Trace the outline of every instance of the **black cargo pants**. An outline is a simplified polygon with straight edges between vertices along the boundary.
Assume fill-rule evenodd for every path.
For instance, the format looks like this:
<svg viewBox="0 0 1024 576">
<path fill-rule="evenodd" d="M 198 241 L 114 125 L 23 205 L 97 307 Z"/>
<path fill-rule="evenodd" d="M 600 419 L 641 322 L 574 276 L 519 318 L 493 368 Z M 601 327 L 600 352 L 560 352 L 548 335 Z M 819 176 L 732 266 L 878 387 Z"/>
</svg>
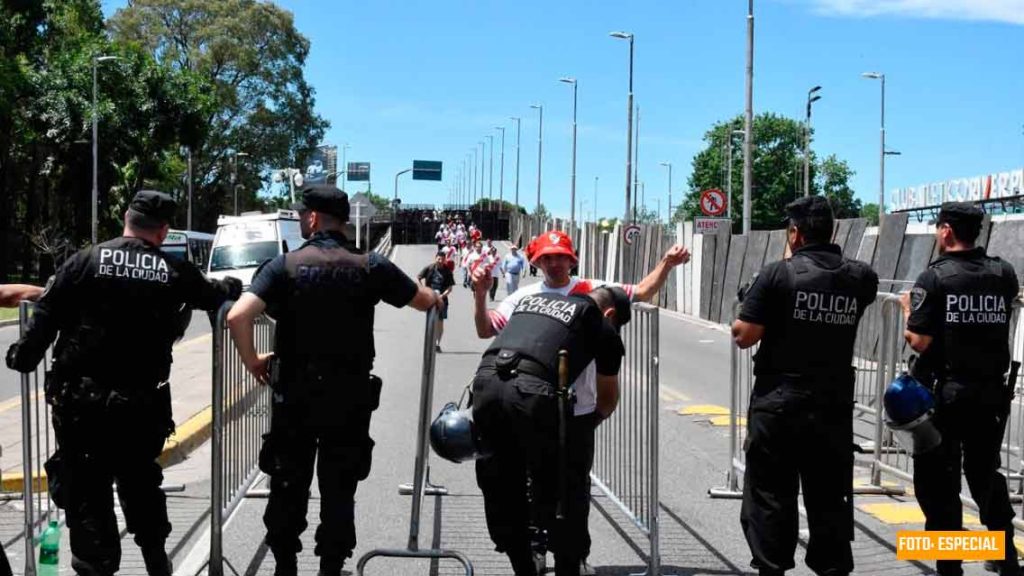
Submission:
<svg viewBox="0 0 1024 576">
<path fill-rule="evenodd" d="M 961 467 L 972 497 L 979 506 L 980 518 L 989 530 L 1005 532 L 1008 556 L 1000 565 L 1002 575 L 1014 575 L 1020 572 L 1016 550 L 1013 544 L 1013 512 L 1009 499 L 1006 478 L 999 470 L 1001 460 L 1000 453 L 1007 402 L 1001 395 L 1001 383 L 993 382 L 981 389 L 962 394 L 963 388 L 950 382 L 943 386 L 939 405 L 933 421 L 943 437 L 941 445 L 933 451 L 914 457 L 914 483 L 916 497 L 926 517 L 926 530 L 962 530 Z M 957 576 L 963 574 L 960 561 L 937 561 L 938 574 Z"/>
<path fill-rule="evenodd" d="M 793 557 L 798 540 L 798 495 L 802 486 L 810 533 L 805 563 L 818 575 L 845 575 L 853 570 L 851 545 L 852 535 L 852 401 L 825 399 L 811 387 L 783 383 L 765 387 L 759 378 L 750 402 L 748 417 L 748 434 L 745 442 L 746 466 L 741 514 L 741 524 L 753 557 L 751 566 L 766 574 L 781 573 L 796 566 Z"/>
<path fill-rule="evenodd" d="M 357 542 L 354 522 L 355 494 L 358 482 L 365 479 L 369 474 L 374 443 L 369 434 L 372 407 L 357 399 L 353 389 L 367 381 L 366 375 L 348 378 L 331 392 L 275 395 L 270 433 L 265 436 L 259 460 L 261 470 L 270 475 L 270 496 L 263 518 L 267 530 L 266 543 L 276 555 L 295 555 L 302 550 L 300 536 L 307 527 L 308 498 L 315 465 L 320 493 L 320 522 L 315 535 L 315 554 L 323 558 L 342 560 L 350 557 Z"/>
<path fill-rule="evenodd" d="M 172 428 L 169 389 L 165 386 L 158 392 L 128 401 L 116 400 L 91 404 L 78 402 L 53 409 L 53 421 L 58 450 L 46 465 L 50 490 L 56 504 L 66 511 L 73 567 L 81 575 L 110 576 L 119 570 L 121 557 L 120 535 L 115 514 L 112 487 L 115 482 L 127 529 L 141 548 L 163 548 L 171 529 L 167 514 L 166 498 L 160 487 L 163 480 L 162 469 L 157 459 Z"/>
<path fill-rule="evenodd" d="M 585 544 L 579 535 L 586 532 L 585 507 L 590 494 L 576 484 L 579 474 L 568 474 L 566 520 L 556 522 L 555 513 L 558 496 L 558 410 L 554 386 L 540 379 L 526 374 L 504 379 L 491 367 L 481 366 L 473 383 L 473 416 L 481 435 L 493 450 L 492 457 L 476 461 L 477 482 L 483 493 L 488 530 L 497 550 L 507 553 L 517 576 L 532 576 L 536 573 L 532 561 L 530 531 L 531 511 L 538 512 L 538 527 L 548 530 L 558 575 L 578 575 Z M 527 492 L 527 477 L 530 477 L 530 496 L 534 500 L 532 508 Z M 569 454 L 576 448 L 570 444 Z M 587 498 L 574 497 L 585 493 Z"/>
</svg>

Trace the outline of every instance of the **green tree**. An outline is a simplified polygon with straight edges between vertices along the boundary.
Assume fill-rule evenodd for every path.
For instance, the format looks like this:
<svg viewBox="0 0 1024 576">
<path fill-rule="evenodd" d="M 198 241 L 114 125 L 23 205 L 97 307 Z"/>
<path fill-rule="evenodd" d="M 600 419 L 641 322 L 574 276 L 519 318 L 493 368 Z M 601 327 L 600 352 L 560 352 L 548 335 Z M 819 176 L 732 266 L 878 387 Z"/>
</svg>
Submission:
<svg viewBox="0 0 1024 576">
<path fill-rule="evenodd" d="M 305 81 L 303 69 L 309 50 L 309 41 L 296 30 L 291 13 L 269 2 L 253 0 L 137 0 L 116 12 L 109 25 L 113 39 L 137 45 L 162 64 L 198 75 L 208 86 L 213 102 L 201 125 L 208 127 L 206 135 L 192 149 L 198 227 L 212 227 L 217 215 L 229 206 L 234 153 L 243 150 L 248 156 L 239 162 L 238 177 L 246 193 L 241 198 L 242 209 L 259 207 L 260 176 L 268 174 L 266 168 L 304 165 L 330 124 L 314 111 L 314 91 Z"/>
<path fill-rule="evenodd" d="M 543 204 L 538 204 L 530 215 L 537 216 L 544 220 L 548 220 L 551 219 L 551 215 Z"/>
<path fill-rule="evenodd" d="M 777 229 L 786 204 L 802 194 L 803 151 L 804 129 L 802 122 L 771 113 L 764 113 L 755 117 L 753 129 L 753 176 L 751 222 L 753 229 Z M 742 126 L 742 116 L 717 123 L 703 136 L 707 146 L 694 157 L 692 173 L 688 181 L 690 191 L 674 212 L 672 222 L 702 215 L 698 204 L 701 191 L 711 188 L 726 190 L 726 143 L 729 134 Z M 846 163 L 832 156 L 820 162 L 811 151 L 811 194 L 827 193 L 844 214 L 855 215 L 860 211 L 848 183 L 853 172 Z M 731 199 L 733 230 L 738 230 L 742 222 L 743 167 L 742 146 L 739 138 L 733 138 L 732 195 Z"/>
<path fill-rule="evenodd" d="M 879 221 L 879 215 L 878 204 L 872 203 L 866 203 L 861 208 L 860 217 L 867 219 L 869 225 L 873 226 L 877 226 Z"/>
</svg>

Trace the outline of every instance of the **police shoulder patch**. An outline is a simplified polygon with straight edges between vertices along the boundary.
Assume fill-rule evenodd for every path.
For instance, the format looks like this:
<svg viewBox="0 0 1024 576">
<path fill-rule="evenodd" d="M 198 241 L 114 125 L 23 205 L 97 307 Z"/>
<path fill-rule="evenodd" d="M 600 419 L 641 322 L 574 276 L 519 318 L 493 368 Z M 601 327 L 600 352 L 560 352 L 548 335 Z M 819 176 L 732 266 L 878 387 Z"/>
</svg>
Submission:
<svg viewBox="0 0 1024 576">
<path fill-rule="evenodd" d="M 48 279 L 41 294 L 40 293 L 39 299 L 46 297 L 51 290 L 55 283 L 56 278 L 55 275 L 51 275 Z"/>
<path fill-rule="evenodd" d="M 911 308 L 916 311 L 922 307 L 926 299 L 927 292 L 924 288 L 915 286 L 910 292 L 910 298 Z"/>
</svg>

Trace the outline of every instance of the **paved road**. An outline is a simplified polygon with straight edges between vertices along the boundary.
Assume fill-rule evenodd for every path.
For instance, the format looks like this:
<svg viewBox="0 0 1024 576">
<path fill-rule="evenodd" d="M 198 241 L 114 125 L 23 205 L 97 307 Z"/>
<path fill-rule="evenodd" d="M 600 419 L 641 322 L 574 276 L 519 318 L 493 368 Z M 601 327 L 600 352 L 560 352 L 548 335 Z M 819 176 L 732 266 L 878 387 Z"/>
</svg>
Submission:
<svg viewBox="0 0 1024 576">
<path fill-rule="evenodd" d="M 661 324 L 661 538 L 664 573 L 686 575 L 751 574 L 748 551 L 739 527 L 739 501 L 708 499 L 707 489 L 723 483 L 728 460 L 726 428 L 713 425 L 707 415 L 679 415 L 676 410 L 702 405 L 728 405 L 728 342 L 722 330 L 663 314 Z M 397 494 L 396 486 L 411 480 L 421 373 L 423 314 L 407 309 L 397 310 L 384 305 L 378 308 L 375 334 L 378 353 L 375 371 L 386 381 L 381 407 L 374 416 L 372 433 L 377 443 L 371 476 L 361 484 L 357 496 L 358 556 L 375 547 L 404 547 L 409 534 L 409 498 Z M 431 479 L 451 491 L 447 498 L 426 500 L 421 527 L 420 546 L 444 546 L 464 551 L 472 558 L 478 575 L 509 574 L 506 559 L 493 551 L 483 519 L 482 504 L 470 464 L 455 465 L 432 458 Z M 911 515 L 884 523 L 865 511 L 879 506 L 911 513 L 916 507 L 912 500 L 876 497 L 857 498 L 855 553 L 858 574 L 914 575 L 931 573 L 923 565 L 896 561 L 892 543 L 897 528 L 920 528 L 920 521 Z M 486 342 L 477 338 L 472 326 L 470 293 L 456 287 L 443 344 L 444 353 L 438 356 L 434 412 L 449 400 L 456 400 L 469 380 Z M 648 546 L 640 533 L 609 499 L 595 492 L 591 523 L 594 543 L 591 561 L 602 575 L 621 575 L 642 572 Z M 209 452 L 207 445 L 183 465 L 170 468 L 167 477 L 187 482 L 187 492 L 171 499 L 175 517 L 175 562 L 180 566 L 205 528 L 201 521 L 208 486 Z M 241 575 L 272 575 L 273 559 L 261 545 L 264 500 L 246 500 L 225 531 L 225 554 Z M 368 566 L 367 574 L 458 574 L 457 565 L 447 562 L 378 560 Z M 312 540 L 318 514 L 319 492 L 314 484 L 302 561 L 303 573 L 315 573 Z M 432 248 L 399 246 L 393 259 L 411 274 L 431 260 Z M 10 544 L 19 513 L 15 503 L 0 508 L 0 535 Z M 803 544 L 798 549 L 796 575 L 807 576 Z M 123 574 L 141 574 L 140 565 L 129 562 Z M 967 566 L 967 574 L 984 574 L 979 564 Z M 138 559 L 129 538 L 125 540 L 130 559 Z"/>
</svg>

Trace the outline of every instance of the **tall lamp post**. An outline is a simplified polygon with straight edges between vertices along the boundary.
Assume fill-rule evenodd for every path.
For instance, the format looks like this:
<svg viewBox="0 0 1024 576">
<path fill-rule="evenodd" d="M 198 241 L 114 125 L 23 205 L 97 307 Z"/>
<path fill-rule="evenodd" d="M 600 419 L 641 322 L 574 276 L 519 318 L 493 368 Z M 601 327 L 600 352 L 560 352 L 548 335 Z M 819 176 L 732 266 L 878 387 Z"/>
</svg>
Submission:
<svg viewBox="0 0 1024 576">
<path fill-rule="evenodd" d="M 873 79 L 880 80 L 881 84 L 881 111 L 880 134 L 880 153 L 879 196 L 878 205 L 879 229 L 883 226 L 885 211 L 885 158 L 886 154 L 885 147 L 886 136 L 885 121 L 885 74 L 878 72 L 865 72 L 861 76 L 868 79 Z"/>
<path fill-rule="evenodd" d="M 632 221 L 630 216 L 631 196 L 632 159 L 633 145 L 632 141 L 633 127 L 633 75 L 634 53 L 634 34 L 627 32 L 618 31 L 610 33 L 610 36 L 620 39 L 625 39 L 629 41 L 629 74 L 627 106 L 627 143 L 626 166 L 626 178 L 625 213 L 624 220 L 628 222 Z"/>
<path fill-rule="evenodd" d="M 733 136 L 745 136 L 746 132 L 742 130 L 735 129 L 730 131 L 727 137 L 726 157 L 727 171 L 726 177 L 727 197 L 727 217 L 730 223 L 730 231 L 732 228 L 732 217 L 733 195 L 732 177 L 733 169 Z"/>
<path fill-rule="evenodd" d="M 667 222 L 671 223 L 672 211 L 671 209 L 672 205 L 672 162 L 661 162 L 660 165 L 668 168 L 668 217 Z"/>
<path fill-rule="evenodd" d="M 542 163 L 542 145 L 543 123 L 543 104 L 538 104 L 536 105 L 531 105 L 531 109 L 537 109 L 539 113 L 538 136 L 538 154 L 537 177 L 537 194 L 535 211 L 538 210 L 541 204 L 541 185 Z"/>
<path fill-rule="evenodd" d="M 485 182 L 484 180 L 486 172 L 485 167 L 485 142 L 481 141 L 478 144 L 480 148 L 480 170 L 479 175 L 480 179 L 480 183 L 478 199 L 481 203 L 481 207 L 483 205 L 482 201 L 484 197 L 485 189 Z"/>
<path fill-rule="evenodd" d="M 749 234 L 751 229 L 751 200 L 753 184 L 753 161 L 752 157 L 753 149 L 753 91 L 754 57 L 754 0 L 748 0 L 747 31 L 747 49 L 746 70 L 744 142 L 743 212 L 742 216 L 743 224 L 743 235 Z"/>
<path fill-rule="evenodd" d="M 93 58 L 92 113 L 92 167 L 91 224 L 91 243 L 96 245 L 98 236 L 98 117 L 97 102 L 98 80 L 98 63 L 121 59 L 115 56 L 99 56 Z"/>
<path fill-rule="evenodd" d="M 494 127 L 501 132 L 501 145 L 500 162 L 499 185 L 499 213 L 501 212 L 503 200 L 504 169 L 505 141 L 505 127 L 501 126 Z"/>
<path fill-rule="evenodd" d="M 517 117 L 510 117 L 511 120 L 515 121 L 516 125 L 516 164 L 515 195 L 515 204 L 519 206 L 519 188 L 520 166 L 520 142 L 521 122 L 521 118 Z"/>
<path fill-rule="evenodd" d="M 234 194 L 234 215 L 239 216 L 238 195 L 238 186 L 237 182 L 238 162 L 238 157 L 247 157 L 250 155 L 243 151 L 236 151 L 233 153 L 232 172 L 231 182 Z M 291 178 L 290 173 L 288 178 Z"/>
<path fill-rule="evenodd" d="M 811 134 L 811 126 L 812 104 L 822 98 L 817 92 L 821 91 L 821 86 L 816 86 L 809 90 L 807 97 L 806 108 L 805 134 L 804 153 L 804 197 L 810 196 L 810 169 L 809 146 Z"/>
<path fill-rule="evenodd" d="M 593 212 L 595 224 L 597 222 L 598 216 L 597 209 L 597 205 L 598 187 L 599 177 L 595 175 L 594 182 L 594 195 Z"/>
<path fill-rule="evenodd" d="M 570 201 L 571 205 L 570 220 L 570 231 L 575 231 L 575 208 L 576 186 L 577 139 L 577 101 L 578 83 L 576 79 L 572 77 L 564 77 L 559 80 L 564 83 L 572 85 L 573 91 L 573 106 L 572 155 L 571 178 L 571 194 Z"/>
<path fill-rule="evenodd" d="M 493 149 L 494 139 L 493 135 L 486 135 L 489 143 L 489 151 L 488 184 L 488 207 L 490 208 L 491 201 L 493 200 Z"/>
<path fill-rule="evenodd" d="M 349 143 L 345 143 L 342 147 L 342 167 L 340 171 L 342 178 L 342 183 L 341 190 L 344 191 L 346 186 L 347 178 L 347 151 L 350 147 Z"/>
</svg>

